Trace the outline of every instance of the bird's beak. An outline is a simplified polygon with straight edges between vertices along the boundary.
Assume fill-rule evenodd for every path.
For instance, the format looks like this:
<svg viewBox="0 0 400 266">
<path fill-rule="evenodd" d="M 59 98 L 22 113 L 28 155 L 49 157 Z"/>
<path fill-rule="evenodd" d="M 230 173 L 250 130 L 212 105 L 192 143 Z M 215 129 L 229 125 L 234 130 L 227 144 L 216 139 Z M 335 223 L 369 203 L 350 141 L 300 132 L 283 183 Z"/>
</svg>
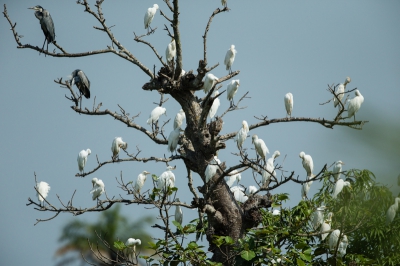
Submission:
<svg viewBox="0 0 400 266">
<path fill-rule="evenodd" d="M 27 9 L 31 9 L 35 10 L 35 7 L 30 7 Z"/>
</svg>

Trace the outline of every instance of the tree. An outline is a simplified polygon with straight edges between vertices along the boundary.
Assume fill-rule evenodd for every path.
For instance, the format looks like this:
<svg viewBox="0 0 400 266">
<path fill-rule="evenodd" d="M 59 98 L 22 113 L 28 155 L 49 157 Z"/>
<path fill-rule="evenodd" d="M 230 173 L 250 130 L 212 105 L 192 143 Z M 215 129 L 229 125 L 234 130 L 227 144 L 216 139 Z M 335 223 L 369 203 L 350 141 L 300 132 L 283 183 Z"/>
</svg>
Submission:
<svg viewBox="0 0 400 266">
<path fill-rule="evenodd" d="M 262 175 L 265 165 L 261 160 L 256 159 L 255 153 L 240 148 L 237 154 L 239 163 L 229 168 L 223 163 L 219 165 L 214 176 L 200 190 L 200 197 L 192 185 L 192 172 L 196 173 L 205 181 L 205 170 L 219 150 L 227 148 L 226 141 L 235 137 L 236 132 L 220 135 L 224 116 L 228 112 L 240 109 L 240 105 L 246 94 L 223 114 L 211 123 L 207 123 L 207 116 L 215 97 L 210 97 L 219 84 L 238 75 L 240 71 L 235 71 L 219 79 L 204 98 L 200 99 L 193 92 L 202 90 L 202 81 L 205 75 L 217 66 L 207 67 L 207 34 L 213 18 L 220 13 L 229 10 L 225 8 L 216 10 L 211 16 L 204 35 L 204 58 L 199 62 L 197 73 L 189 72 L 181 76 L 183 51 L 180 40 L 178 2 L 174 1 L 172 5 L 166 1 L 168 7 L 173 14 L 173 19 L 163 16 L 172 23 L 172 32 L 168 31 L 169 36 L 175 39 L 177 54 L 176 60 L 170 65 L 166 63 L 149 42 L 143 40 L 144 36 L 136 36 L 135 40 L 149 46 L 154 52 L 163 66 L 156 74 L 140 62 L 117 41 L 111 33 L 111 29 L 106 26 L 101 9 L 101 1 L 96 4 L 98 11 L 92 11 L 88 3 L 82 3 L 87 11 L 96 17 L 113 43 L 120 50 L 110 47 L 106 50 L 81 54 L 80 56 L 99 53 L 113 53 L 135 64 L 152 79 L 141 88 L 147 91 L 157 90 L 161 95 L 160 106 L 165 103 L 163 96 L 168 94 L 178 102 L 186 114 L 186 125 L 185 132 L 180 139 L 179 154 L 168 158 L 141 158 L 128 153 L 129 159 L 114 160 L 100 163 L 98 167 L 89 172 L 77 175 L 83 177 L 96 171 L 105 165 L 117 162 L 152 160 L 168 163 L 175 160 L 183 160 L 187 168 L 189 181 L 188 186 L 194 197 L 191 205 L 174 203 L 168 197 L 174 190 L 163 191 L 156 189 L 145 198 L 138 197 L 133 200 L 107 200 L 102 202 L 108 206 L 121 202 L 127 203 L 154 204 L 159 210 L 164 223 L 165 239 L 152 247 L 168 255 L 167 259 L 177 260 L 176 253 L 181 260 L 189 260 L 194 264 L 201 264 L 190 256 L 190 251 L 195 251 L 197 255 L 203 255 L 194 242 L 190 242 L 184 252 L 171 251 L 171 240 L 181 250 L 180 244 L 169 228 L 168 210 L 166 206 L 179 205 L 189 208 L 199 208 L 200 218 L 188 226 L 180 229 L 183 233 L 205 232 L 213 254 L 212 261 L 230 265 L 243 259 L 254 263 L 267 252 L 272 251 L 272 255 L 279 254 L 280 250 L 272 249 L 271 242 L 276 241 L 273 236 L 267 247 L 261 246 L 261 250 L 255 250 L 253 232 L 257 237 L 258 231 L 250 232 L 250 236 L 246 239 L 248 230 L 253 229 L 268 216 L 265 209 L 286 199 L 285 195 L 252 195 L 242 204 L 236 203 L 223 179 L 234 170 L 246 171 L 252 169 L 256 175 Z M 121 108 L 120 113 L 100 109 L 100 105 L 92 110 L 79 108 L 78 101 L 70 84 L 59 79 L 58 83 L 68 88 L 71 92 L 71 99 L 74 103 L 73 110 L 78 113 L 89 115 L 109 115 L 123 123 L 144 133 L 157 144 L 167 144 L 167 140 L 157 122 L 151 132 L 139 125 Z M 276 123 L 302 121 L 317 123 L 329 128 L 336 126 L 346 126 L 360 128 L 366 121 L 342 122 L 344 107 L 343 102 L 337 115 L 333 120 L 291 117 L 279 119 L 260 118 L 260 122 L 249 126 L 250 130 Z M 301 226 L 293 227 L 293 223 L 289 223 L 290 232 L 304 230 L 305 222 L 309 220 L 311 211 L 315 209 L 316 205 L 302 201 L 301 205 L 287 216 L 294 217 L 303 214 Z M 291 260 L 311 260 L 309 244 L 303 244 L 303 238 L 296 238 L 294 234 L 288 234 L 295 239 L 288 245 L 296 247 L 291 255 Z M 260 191 L 271 191 L 291 181 L 303 185 L 309 180 L 299 181 L 292 171 L 290 175 L 284 174 L 268 187 L 262 185 Z M 313 181 L 330 177 L 324 167 Z M 121 180 L 121 186 L 129 194 L 133 194 L 132 189 Z M 70 209 L 57 208 L 57 210 L 46 207 L 50 211 L 75 211 Z M 40 51 L 40 49 L 32 46 L 19 44 L 20 46 Z M 74 56 L 65 52 L 60 57 L 69 57 Z M 329 86 L 332 93 L 334 86 Z M 306 234 L 304 238 L 312 239 Z M 55 54 L 47 51 L 47 55 Z M 203 217 L 203 213 L 207 213 L 207 217 Z M 232 150 L 237 151 L 233 144 Z M 15 34 L 17 43 L 19 37 Z M 288 235 L 286 230 L 282 235 Z M 283 169 L 278 165 L 277 170 Z M 203 229 L 206 224 L 207 230 Z"/>
</svg>

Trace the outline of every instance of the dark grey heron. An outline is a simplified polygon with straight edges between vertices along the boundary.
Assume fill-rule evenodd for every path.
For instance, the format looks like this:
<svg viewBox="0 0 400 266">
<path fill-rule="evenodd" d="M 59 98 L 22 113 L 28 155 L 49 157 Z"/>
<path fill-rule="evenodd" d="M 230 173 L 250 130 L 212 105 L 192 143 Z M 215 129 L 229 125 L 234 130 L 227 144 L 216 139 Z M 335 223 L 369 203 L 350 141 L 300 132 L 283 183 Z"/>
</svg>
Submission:
<svg viewBox="0 0 400 266">
<path fill-rule="evenodd" d="M 90 97 L 90 82 L 89 80 L 83 71 L 79 69 L 77 69 L 72 72 L 70 82 L 71 87 L 75 84 L 79 90 L 80 91 L 80 95 L 79 99 L 81 100 L 83 94 L 88 100 Z"/>
<path fill-rule="evenodd" d="M 55 42 L 55 30 L 53 21 L 49 12 L 39 5 L 33 7 L 27 8 L 35 10 L 35 13 L 34 13 L 36 17 L 39 21 L 41 25 L 41 27 L 45 36 L 45 38 L 42 49 L 42 52 L 47 39 L 47 53 L 48 51 L 48 44 L 51 43 Z"/>
</svg>

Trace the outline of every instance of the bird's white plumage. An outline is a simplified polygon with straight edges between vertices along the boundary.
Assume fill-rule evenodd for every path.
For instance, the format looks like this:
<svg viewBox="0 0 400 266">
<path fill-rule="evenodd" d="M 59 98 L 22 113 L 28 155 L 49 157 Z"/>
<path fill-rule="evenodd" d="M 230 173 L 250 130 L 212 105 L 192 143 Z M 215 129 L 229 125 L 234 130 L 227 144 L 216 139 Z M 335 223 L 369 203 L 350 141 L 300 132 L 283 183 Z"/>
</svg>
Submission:
<svg viewBox="0 0 400 266">
<path fill-rule="evenodd" d="M 215 98 L 211 107 L 209 111 L 209 117 L 212 119 L 215 115 L 220 105 L 220 101 L 219 98 Z M 214 95 L 214 97 L 218 95 L 220 93 L 217 91 L 215 91 L 213 97 Z"/>
<path fill-rule="evenodd" d="M 329 233 L 321 233 L 324 232 L 331 230 L 331 221 L 333 213 L 331 211 L 328 215 L 327 219 L 322 222 L 320 230 L 321 234 L 321 240 L 324 241 L 326 237 L 327 237 Z"/>
<path fill-rule="evenodd" d="M 240 182 L 241 178 L 241 173 L 240 173 L 236 170 L 234 170 L 230 172 L 229 175 L 225 176 L 225 181 L 230 188 L 234 183 L 236 181 L 238 183 Z"/>
<path fill-rule="evenodd" d="M 218 156 L 214 156 L 214 157 L 209 163 L 207 166 L 205 172 L 206 182 L 207 184 L 216 173 L 219 167 L 218 165 L 222 162 L 216 157 Z"/>
<path fill-rule="evenodd" d="M 234 61 L 235 57 L 235 56 L 237 52 L 235 49 L 235 45 L 231 45 L 230 49 L 227 51 L 225 56 L 224 63 L 226 66 L 226 70 L 227 70 L 231 71 L 231 67 Z"/>
<path fill-rule="evenodd" d="M 348 239 L 346 235 L 343 235 L 338 247 L 338 253 L 337 253 L 339 257 L 343 257 L 346 253 L 346 251 L 348 244 Z"/>
<path fill-rule="evenodd" d="M 311 186 L 313 182 L 314 181 L 310 181 L 303 183 L 301 191 L 301 195 L 303 200 L 306 198 L 307 198 L 308 191 L 309 191 Z"/>
<path fill-rule="evenodd" d="M 92 199 L 94 200 L 98 198 L 103 194 L 105 190 L 105 186 L 102 180 L 95 178 L 92 179 L 93 188 L 90 192 L 92 195 Z"/>
<path fill-rule="evenodd" d="M 84 168 L 86 164 L 88 155 L 92 154 L 90 149 L 86 149 L 88 150 L 83 150 L 79 152 L 77 159 L 79 171 L 82 172 L 83 172 Z"/>
<path fill-rule="evenodd" d="M 139 239 L 130 238 L 125 242 L 125 246 L 127 246 L 127 249 L 125 251 L 125 255 L 128 256 L 132 256 L 134 254 L 136 249 L 136 245 L 141 245 L 141 240 Z M 133 259 L 131 258 L 130 258 L 131 260 Z"/>
<path fill-rule="evenodd" d="M 171 153 L 175 151 L 178 144 L 180 133 L 181 130 L 180 127 L 178 127 L 172 131 L 171 132 L 168 138 L 168 146 L 167 148 Z"/>
<path fill-rule="evenodd" d="M 249 196 L 257 192 L 258 188 L 257 190 L 257 187 L 251 185 L 247 187 L 245 191 L 245 195 Z"/>
<path fill-rule="evenodd" d="M 338 195 L 343 189 L 343 187 L 347 186 L 351 188 L 351 186 L 350 182 L 346 181 L 345 181 L 342 179 L 338 179 L 335 184 L 335 186 L 333 190 L 332 197 L 332 198 L 336 199 Z"/>
<path fill-rule="evenodd" d="M 166 108 L 159 106 L 157 106 L 157 107 L 153 109 L 150 115 L 148 121 L 147 119 L 147 124 L 151 125 L 152 123 L 156 123 L 161 115 L 166 114 Z"/>
<path fill-rule="evenodd" d="M 292 93 L 288 92 L 290 93 L 285 94 L 284 99 L 285 106 L 287 114 L 288 115 L 291 117 L 291 115 L 293 108 L 293 97 Z"/>
<path fill-rule="evenodd" d="M 145 13 L 144 20 L 144 26 L 146 30 L 150 25 L 155 15 L 157 10 L 160 7 L 156 4 L 154 4 L 153 7 L 148 8 L 147 12 Z"/>
<path fill-rule="evenodd" d="M 181 110 L 176 114 L 174 121 L 174 126 L 173 128 L 175 129 L 182 126 L 183 122 L 183 120 L 184 120 L 186 116 L 185 115 L 185 111 L 184 113 L 183 109 L 179 109 Z"/>
<path fill-rule="evenodd" d="M 326 208 L 326 206 L 321 206 L 316 209 L 317 210 L 313 213 L 312 217 L 313 217 L 312 221 L 312 225 L 315 231 L 316 230 L 317 230 L 323 222 L 324 220 L 324 213 L 323 213 Z"/>
<path fill-rule="evenodd" d="M 329 241 L 329 248 L 330 250 L 334 250 L 336 247 L 340 234 L 340 230 L 338 229 L 337 229 L 333 231 L 330 236 Z"/>
<path fill-rule="evenodd" d="M 216 83 L 218 80 L 218 78 L 214 75 L 212 73 L 208 73 L 205 77 L 203 88 L 203 91 L 206 93 L 208 93 Z"/>
<path fill-rule="evenodd" d="M 386 223 L 387 225 L 391 223 L 394 219 L 398 210 L 398 205 L 400 201 L 400 198 L 396 197 L 398 198 L 395 198 L 395 203 L 388 208 L 386 215 Z"/>
<path fill-rule="evenodd" d="M 302 151 L 303 152 L 300 152 L 299 156 L 302 160 L 302 164 L 307 173 L 307 176 L 311 178 L 315 177 L 314 176 L 312 172 L 313 172 L 313 166 L 314 168 L 313 161 L 313 160 L 311 156 L 306 154 Z"/>
<path fill-rule="evenodd" d="M 240 86 L 240 80 L 232 80 L 227 86 L 227 99 L 230 101 L 232 101 L 237 91 L 239 86 Z"/>
<path fill-rule="evenodd" d="M 242 122 L 242 126 L 240 130 L 238 132 L 234 139 L 235 142 L 237 142 L 237 145 L 239 149 L 242 149 L 242 146 L 244 142 L 247 137 L 247 133 L 249 132 L 249 128 L 247 123 L 244 119 Z"/>
<path fill-rule="evenodd" d="M 171 170 L 175 169 L 174 168 L 170 166 L 168 166 L 165 172 L 164 172 L 158 177 L 157 184 L 157 188 L 161 190 L 163 190 L 167 188 L 168 187 L 175 187 L 175 176 Z"/>
<path fill-rule="evenodd" d="M 359 91 L 360 90 L 356 90 L 355 93 L 356 96 L 352 99 L 349 101 L 348 108 L 348 117 L 346 118 L 352 118 L 350 117 L 354 116 L 354 121 L 355 119 L 355 115 L 359 110 L 361 106 L 364 101 L 364 98 Z"/>
<path fill-rule="evenodd" d="M 37 183 L 36 188 L 38 193 L 37 194 L 38 200 L 42 203 L 47 196 L 50 189 L 50 187 L 48 183 L 43 181 Z"/>
<path fill-rule="evenodd" d="M 340 177 L 342 170 L 342 165 L 344 165 L 344 163 L 343 162 L 339 160 L 340 161 L 336 161 L 333 168 L 333 175 L 336 182 Z"/>
<path fill-rule="evenodd" d="M 252 137 L 252 143 L 254 144 L 257 154 L 261 156 L 265 163 L 266 158 L 266 154 L 270 152 L 269 151 L 265 143 L 261 138 L 260 140 L 256 134 L 255 133 Z"/>
<path fill-rule="evenodd" d="M 173 60 L 176 55 L 176 47 L 175 40 L 172 40 L 168 45 L 166 49 L 166 56 L 167 62 L 169 62 Z"/>
<path fill-rule="evenodd" d="M 121 148 L 125 150 L 127 147 L 128 145 L 125 141 L 124 143 L 121 137 L 115 137 L 112 143 L 111 150 L 113 154 L 113 157 L 116 157 L 119 153 Z"/>
<path fill-rule="evenodd" d="M 275 209 L 272 211 L 272 215 L 275 216 L 277 216 L 281 214 L 281 211 L 279 209 Z"/>
<path fill-rule="evenodd" d="M 347 77 L 344 83 L 339 84 L 337 88 L 335 93 L 337 97 L 337 99 L 335 96 L 333 99 L 334 107 L 336 107 L 339 103 L 338 99 L 339 99 L 341 102 L 344 96 L 344 92 L 347 84 L 351 82 L 351 81 L 350 77 Z"/>
<path fill-rule="evenodd" d="M 230 188 L 231 191 L 234 195 L 236 201 L 243 203 L 249 198 L 245 195 L 244 190 L 242 187 L 236 186 L 234 186 Z"/>
<path fill-rule="evenodd" d="M 180 206 L 176 205 L 175 212 L 175 221 L 176 221 L 182 225 L 183 219 L 183 212 Z M 180 202 L 179 198 L 176 198 L 175 200 L 176 202 Z"/>
<path fill-rule="evenodd" d="M 275 158 L 279 157 L 280 156 L 280 152 L 279 151 L 275 151 L 271 157 L 271 158 L 268 159 L 266 163 L 266 170 L 262 170 L 262 184 L 263 186 L 267 186 L 269 183 L 270 178 L 271 180 L 271 174 L 275 177 L 276 177 L 276 173 L 274 163 Z"/>
<path fill-rule="evenodd" d="M 138 194 L 140 194 L 140 190 L 142 189 L 147 178 L 147 175 L 151 173 L 148 172 L 146 171 L 142 171 L 138 176 L 134 186 L 134 192 Z"/>
</svg>

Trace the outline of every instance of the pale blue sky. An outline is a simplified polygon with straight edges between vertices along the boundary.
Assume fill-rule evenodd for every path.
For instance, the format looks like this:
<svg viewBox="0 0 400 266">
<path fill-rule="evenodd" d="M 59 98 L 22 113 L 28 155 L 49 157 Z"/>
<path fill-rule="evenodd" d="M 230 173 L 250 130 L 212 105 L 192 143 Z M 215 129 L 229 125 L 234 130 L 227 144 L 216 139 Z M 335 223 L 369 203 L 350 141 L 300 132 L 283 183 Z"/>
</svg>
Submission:
<svg viewBox="0 0 400 266">
<path fill-rule="evenodd" d="M 251 98 L 243 102 L 247 109 L 225 115 L 223 134 L 240 129 L 242 119 L 251 124 L 258 122 L 254 117 L 266 115 L 270 118 L 285 117 L 283 97 L 288 91 L 294 94 L 293 116 L 332 119 L 335 115 L 333 104 L 319 105 L 332 97 L 326 92 L 327 84 L 340 83 L 348 76 L 353 79 L 348 88 L 358 87 L 365 100 L 356 118 L 371 121 L 360 131 L 337 126 L 332 130 L 313 123 L 284 123 L 256 129 L 251 135 L 255 133 L 265 141 L 270 151 L 280 150 L 281 156 L 276 161 L 283 164 L 286 171 L 294 171 L 302 178 L 306 177 L 298 154 L 303 151 L 312 156 L 317 171 L 339 159 L 345 162 L 344 170 L 354 168 L 371 170 L 376 174 L 378 181 L 395 187 L 395 178 L 399 173 L 399 148 L 391 143 L 399 131 L 400 45 L 400 1 L 229 1 L 230 12 L 221 14 L 214 18 L 209 34 L 208 45 L 208 60 L 210 65 L 222 64 L 211 73 L 220 78 L 228 73 L 222 65 L 226 50 L 234 43 L 238 52 L 232 69 L 241 71 L 237 77 L 241 83 L 236 100 L 248 91 Z M 3 181 L 0 196 L 2 207 L 0 265 L 51 265 L 55 264 L 54 253 L 59 246 L 58 239 L 62 225 L 74 218 L 69 214 L 61 214 L 56 219 L 34 226 L 35 218 L 49 218 L 49 213 L 41 213 L 25 206 L 28 197 L 37 198 L 34 189 L 34 170 L 39 181 L 47 181 L 51 187 L 48 200 L 59 207 L 56 193 L 66 203 L 76 188 L 74 201 L 77 206 L 90 207 L 94 205 L 89 194 L 92 176 L 104 180 L 108 195 L 118 197 L 121 193 L 115 180 L 122 170 L 125 180 L 134 180 L 141 171 L 145 170 L 158 175 L 164 171 L 165 164 L 120 163 L 104 167 L 89 177 L 77 179 L 74 175 L 78 172 L 76 157 L 80 150 L 90 148 L 92 153 L 88 160 L 86 170 L 96 167 L 96 153 L 101 161 L 109 160 L 111 143 L 115 136 L 120 136 L 129 143 L 129 152 L 133 153 L 137 144 L 143 157 L 168 155 L 166 146 L 158 147 L 140 132 L 128 128 L 109 117 L 90 117 L 74 113 L 69 107 L 73 104 L 63 97 L 67 92 L 52 81 L 60 77 L 66 78 L 76 68 L 84 70 L 91 82 L 91 99 L 82 101 L 85 107 L 92 108 L 94 96 L 97 102 L 103 102 L 103 108 L 118 111 L 118 103 L 131 115 L 142 113 L 135 121 L 144 126 L 150 112 L 159 100 L 157 92 L 145 92 L 140 88 L 149 78 L 135 66 L 111 54 L 79 58 L 53 58 L 28 49 L 18 50 L 8 23 L 3 16 L 0 23 L 1 39 L 1 69 L 0 80 L 3 92 L 0 106 L 2 130 L 1 147 L 1 170 Z M 41 46 L 44 38 L 38 21 L 29 7 L 39 4 L 51 12 L 55 26 L 57 43 L 69 52 L 81 52 L 105 48 L 110 42 L 104 33 L 93 29 L 99 23 L 73 1 L 13 1 L 6 2 L 11 21 L 17 22 L 17 30 L 23 43 Z M 103 8 L 104 15 L 118 40 L 149 68 L 161 66 L 147 46 L 133 42 L 133 32 L 144 34 L 143 13 L 156 2 L 146 1 L 105 1 Z M 184 70 L 196 70 L 203 53 L 202 36 L 209 16 L 221 4 L 216 1 L 181 1 L 181 31 Z M 147 38 L 163 56 L 170 38 L 162 30 L 166 22 L 158 12 L 151 26 L 159 29 Z M 182 163 L 177 161 L 176 177 L 178 181 L 180 199 L 189 203 L 192 197 L 186 186 L 186 172 Z M 292 183 L 273 192 L 289 192 L 291 200 L 287 206 L 294 206 L 300 200 L 300 186 Z M 228 149 L 220 152 L 219 158 L 230 166 L 238 162 L 231 153 L 237 151 L 232 140 L 227 142 Z M 367 134 L 386 123 L 392 126 L 375 136 L 379 144 L 371 147 L 365 140 Z M 161 120 L 172 119 L 181 107 L 168 96 L 167 113 Z M 139 205 L 123 206 L 124 213 L 133 219 L 144 213 Z M 243 185 L 254 183 L 249 172 L 242 175 Z M 223 93 L 219 115 L 230 105 Z M 196 217 L 194 211 L 185 211 L 184 223 Z M 97 214 L 86 214 L 78 218 L 93 221 Z M 169 14 L 166 4 L 159 0 L 160 9 Z M 319 184 L 314 183 L 309 193 L 314 193 Z M 251 148 L 251 140 L 247 139 L 244 147 Z M 195 186 L 201 184 L 199 177 L 195 175 Z M 166 125 L 167 136 L 173 125 Z M 153 236 L 159 236 L 159 232 L 153 231 Z M 152 188 L 149 181 L 145 188 Z"/>
</svg>

